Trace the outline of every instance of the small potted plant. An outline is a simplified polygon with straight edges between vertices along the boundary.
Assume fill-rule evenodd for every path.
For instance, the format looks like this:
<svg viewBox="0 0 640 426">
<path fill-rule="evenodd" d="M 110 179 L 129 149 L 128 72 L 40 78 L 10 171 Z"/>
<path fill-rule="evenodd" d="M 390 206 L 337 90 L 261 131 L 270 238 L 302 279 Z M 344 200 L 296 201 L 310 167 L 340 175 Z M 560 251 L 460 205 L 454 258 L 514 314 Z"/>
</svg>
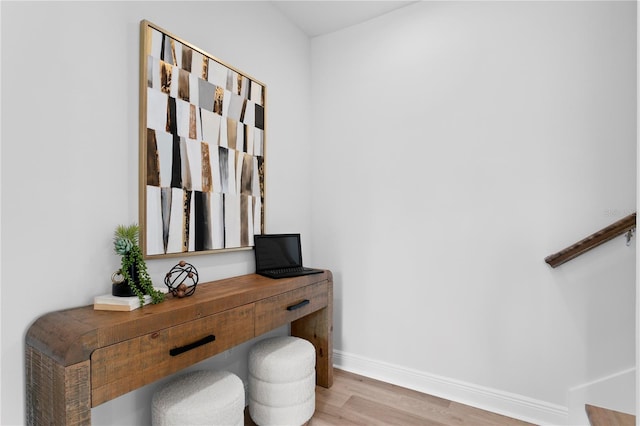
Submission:
<svg viewBox="0 0 640 426">
<path fill-rule="evenodd" d="M 151 298 L 151 303 L 156 304 L 164 301 L 164 294 L 154 288 L 139 246 L 139 227 L 136 223 L 129 226 L 118 225 L 114 233 L 114 247 L 115 253 L 121 256 L 121 269 L 116 273 L 122 276 L 122 281 L 119 283 L 114 282 L 111 293 L 115 296 L 138 296 L 140 302 L 140 306 L 144 306 L 144 297 L 147 293 Z"/>
</svg>

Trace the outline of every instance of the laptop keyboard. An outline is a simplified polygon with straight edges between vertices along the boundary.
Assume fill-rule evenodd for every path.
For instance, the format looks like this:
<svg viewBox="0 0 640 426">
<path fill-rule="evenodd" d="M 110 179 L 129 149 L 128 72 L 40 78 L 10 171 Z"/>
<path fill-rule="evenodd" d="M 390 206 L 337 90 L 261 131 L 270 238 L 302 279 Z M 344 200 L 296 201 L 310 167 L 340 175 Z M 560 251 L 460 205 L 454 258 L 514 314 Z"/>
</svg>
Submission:
<svg viewBox="0 0 640 426">
<path fill-rule="evenodd" d="M 281 268 L 277 269 L 265 270 L 266 273 L 274 274 L 275 275 L 279 275 L 294 272 L 303 272 L 311 268 L 299 267 L 289 267 L 287 268 Z"/>
</svg>

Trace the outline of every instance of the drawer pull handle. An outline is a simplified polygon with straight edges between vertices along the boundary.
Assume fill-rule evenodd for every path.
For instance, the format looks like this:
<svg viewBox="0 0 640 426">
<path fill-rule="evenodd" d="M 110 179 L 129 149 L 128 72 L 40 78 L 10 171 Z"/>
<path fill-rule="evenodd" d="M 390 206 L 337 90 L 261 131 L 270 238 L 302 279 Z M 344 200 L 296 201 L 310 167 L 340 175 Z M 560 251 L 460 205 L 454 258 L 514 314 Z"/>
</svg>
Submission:
<svg viewBox="0 0 640 426">
<path fill-rule="evenodd" d="M 307 299 L 304 300 L 298 303 L 287 307 L 286 309 L 289 311 L 293 311 L 301 308 L 305 306 L 311 302 Z"/>
<path fill-rule="evenodd" d="M 174 348 L 169 351 L 170 356 L 176 356 L 193 349 L 211 342 L 215 341 L 215 335 L 209 335 L 199 340 L 181 347 Z"/>
</svg>

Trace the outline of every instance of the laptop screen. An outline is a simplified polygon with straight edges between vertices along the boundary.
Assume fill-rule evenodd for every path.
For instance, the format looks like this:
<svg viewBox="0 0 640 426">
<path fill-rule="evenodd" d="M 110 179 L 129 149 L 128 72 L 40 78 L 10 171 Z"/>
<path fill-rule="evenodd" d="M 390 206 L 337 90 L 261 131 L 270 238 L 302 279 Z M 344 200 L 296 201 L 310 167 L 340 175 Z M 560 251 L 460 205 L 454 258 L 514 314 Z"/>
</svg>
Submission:
<svg viewBox="0 0 640 426">
<path fill-rule="evenodd" d="M 298 267 L 302 266 L 300 234 L 267 234 L 265 235 L 255 235 L 254 240 L 256 271 L 260 271 L 283 268 Z"/>
</svg>

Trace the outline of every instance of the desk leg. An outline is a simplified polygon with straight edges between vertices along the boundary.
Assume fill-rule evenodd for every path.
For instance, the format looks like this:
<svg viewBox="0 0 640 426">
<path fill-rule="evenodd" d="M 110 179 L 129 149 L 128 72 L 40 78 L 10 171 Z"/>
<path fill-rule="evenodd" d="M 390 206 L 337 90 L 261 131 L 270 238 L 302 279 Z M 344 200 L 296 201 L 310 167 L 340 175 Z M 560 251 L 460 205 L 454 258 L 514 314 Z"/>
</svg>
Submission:
<svg viewBox="0 0 640 426">
<path fill-rule="evenodd" d="M 90 368 L 90 360 L 66 367 L 57 363 L 52 359 L 27 345 L 25 354 L 26 370 L 26 419 L 28 425 L 91 425 Z"/>
<path fill-rule="evenodd" d="M 303 338 L 313 343 L 316 349 L 316 379 L 317 385 L 327 388 L 331 387 L 333 383 L 333 281 L 329 278 L 328 285 L 328 305 L 324 308 L 299 319 L 291 323 L 291 335 Z"/>
</svg>

